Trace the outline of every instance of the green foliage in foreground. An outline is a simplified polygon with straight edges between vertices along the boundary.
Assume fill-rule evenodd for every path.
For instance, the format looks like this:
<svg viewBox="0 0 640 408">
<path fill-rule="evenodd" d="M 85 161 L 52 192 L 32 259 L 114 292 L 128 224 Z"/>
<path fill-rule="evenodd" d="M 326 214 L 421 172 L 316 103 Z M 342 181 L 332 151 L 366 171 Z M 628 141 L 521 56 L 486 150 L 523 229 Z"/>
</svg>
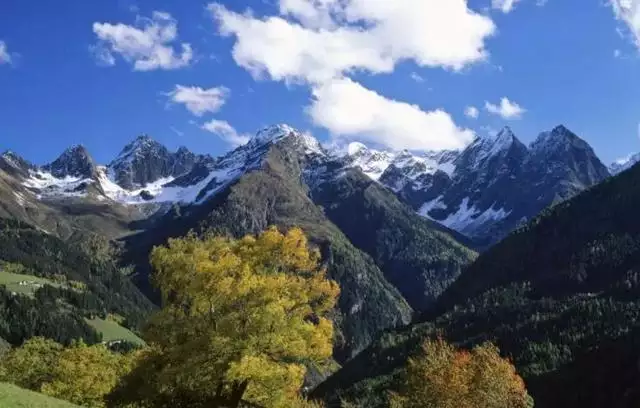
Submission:
<svg viewBox="0 0 640 408">
<path fill-rule="evenodd" d="M 7 408 L 79 408 L 78 406 L 65 401 L 57 399 L 35 392 L 23 389 L 11 384 L 0 382 L 0 407 Z"/>
</svg>

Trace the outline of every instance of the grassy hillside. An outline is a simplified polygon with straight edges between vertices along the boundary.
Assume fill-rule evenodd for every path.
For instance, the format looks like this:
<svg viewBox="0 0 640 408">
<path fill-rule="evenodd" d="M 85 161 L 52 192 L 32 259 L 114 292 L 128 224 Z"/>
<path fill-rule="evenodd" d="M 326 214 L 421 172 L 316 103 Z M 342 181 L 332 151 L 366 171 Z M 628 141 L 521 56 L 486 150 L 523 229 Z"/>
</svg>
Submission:
<svg viewBox="0 0 640 408">
<path fill-rule="evenodd" d="M 7 291 L 14 293 L 26 295 L 33 297 L 38 289 L 44 285 L 50 285 L 56 287 L 60 287 L 60 285 L 50 280 L 29 275 L 13 273 L 2 270 L 2 266 L 0 266 L 0 286 L 4 285 Z"/>
<path fill-rule="evenodd" d="M 86 319 L 87 323 L 102 335 L 102 341 L 109 342 L 121 340 L 140 345 L 145 345 L 145 342 L 139 337 L 129 330 L 123 327 L 114 321 L 97 318 Z"/>
<path fill-rule="evenodd" d="M 640 357 L 636 351 L 640 326 L 640 219 L 637 214 L 640 203 L 640 165 L 566 202 L 554 207 L 479 257 L 441 297 L 434 308 L 423 316 L 423 322 L 386 335 L 319 388 L 316 394 L 336 396 L 340 389 L 372 406 L 383 404 L 381 389 L 392 387 L 397 370 L 425 336 L 442 335 L 462 345 L 472 345 L 488 340 L 496 342 L 506 355 L 511 356 L 526 380 L 538 407 L 566 408 L 614 406 L 625 407 L 640 406 L 640 396 L 632 391 L 640 382 L 640 372 L 636 369 Z M 624 396 L 628 400 L 615 406 L 614 395 Z"/>
<path fill-rule="evenodd" d="M 42 394 L 26 390 L 10 384 L 0 383 L 0 407 L 7 408 L 79 408 L 78 406 L 67 402 L 52 398 Z"/>
</svg>

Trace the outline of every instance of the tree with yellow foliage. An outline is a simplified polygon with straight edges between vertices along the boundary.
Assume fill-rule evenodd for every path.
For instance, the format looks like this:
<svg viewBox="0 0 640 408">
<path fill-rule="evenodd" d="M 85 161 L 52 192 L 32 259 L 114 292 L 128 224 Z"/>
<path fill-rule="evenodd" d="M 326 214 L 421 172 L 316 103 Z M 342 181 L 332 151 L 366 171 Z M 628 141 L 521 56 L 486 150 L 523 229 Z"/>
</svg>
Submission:
<svg viewBox="0 0 640 408">
<path fill-rule="evenodd" d="M 33 390 L 87 407 L 101 408 L 105 406 L 104 397 L 111 392 L 121 377 L 131 370 L 135 356 L 131 354 L 126 355 L 112 352 L 105 346 L 101 344 L 89 346 L 80 341 L 67 348 L 53 341 L 38 337 L 29 340 L 20 347 L 13 350 L 4 358 L 0 367 L 0 380 L 13 383 L 21 387 Z"/>
<path fill-rule="evenodd" d="M 533 408 L 533 401 L 527 392 L 523 381 L 509 361 L 501 357 L 498 348 L 489 343 L 478 346 L 470 351 L 459 350 L 442 339 L 433 341 L 429 340 L 424 343 L 420 354 L 409 360 L 406 370 L 404 386 L 400 393 L 391 395 L 391 407 L 396 408 Z"/>
<path fill-rule="evenodd" d="M 145 331 L 145 338 L 150 345 L 139 367 L 127 376 L 111 398 L 112 405 L 135 403 L 141 406 L 237 407 L 242 402 L 264 407 L 290 407 L 299 397 L 307 364 L 326 362 L 332 355 L 333 327 L 328 315 L 335 305 L 339 290 L 336 283 L 326 278 L 324 269 L 319 266 L 319 253 L 310 249 L 304 233 L 296 227 L 283 234 L 274 227 L 257 236 L 247 236 L 239 240 L 210 236 L 202 240 L 193 236 L 171 240 L 167 247 L 155 248 L 150 258 L 155 271 L 154 279 L 162 294 L 163 308 L 152 319 Z"/>
<path fill-rule="evenodd" d="M 62 350 L 63 346 L 51 340 L 40 337 L 34 337 L 25 342 L 21 347 L 13 349 L 2 359 L 0 366 L 0 381 L 13 383 L 23 388 L 39 391 L 42 385 L 50 381 L 52 377 L 51 372 L 51 368 L 55 365 Z"/>
<path fill-rule="evenodd" d="M 82 406 L 100 408 L 105 406 L 105 396 L 112 391 L 120 379 L 131 370 L 135 360 L 135 353 L 121 354 L 112 352 L 103 344 L 88 346 L 81 341 L 61 351 L 54 366 L 51 367 L 51 379 L 41 387 L 41 392 L 47 395 L 66 400 Z"/>
</svg>

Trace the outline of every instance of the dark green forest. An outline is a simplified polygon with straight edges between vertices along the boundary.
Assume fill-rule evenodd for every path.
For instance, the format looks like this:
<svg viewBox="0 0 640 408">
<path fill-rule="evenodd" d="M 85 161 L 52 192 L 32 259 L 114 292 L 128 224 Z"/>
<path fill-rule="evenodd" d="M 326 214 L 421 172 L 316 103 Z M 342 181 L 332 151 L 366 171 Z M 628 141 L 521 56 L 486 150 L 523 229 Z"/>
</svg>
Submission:
<svg viewBox="0 0 640 408">
<path fill-rule="evenodd" d="M 84 317 L 105 316 L 110 313 L 122 316 L 127 327 L 136 330 L 146 319 L 154 306 L 132 283 L 106 251 L 109 245 L 91 245 L 92 241 L 100 238 L 86 236 L 82 244 L 67 242 L 15 220 L 0 219 L 0 261 L 12 265 L 20 265 L 20 273 L 49 279 L 53 282 L 61 281 L 81 283 L 82 289 L 45 285 L 36 290 L 33 298 L 0 289 L 0 336 L 16 346 L 32 336 L 42 336 L 67 344 L 80 337 L 90 344 L 102 339 L 83 319 Z"/>
<path fill-rule="evenodd" d="M 384 405 L 384 389 L 393 388 L 400 367 L 426 336 L 442 336 L 464 346 L 470 346 L 488 340 L 494 341 L 506 355 L 511 357 L 524 377 L 538 407 L 602 407 L 604 401 L 617 401 L 621 407 L 640 405 L 637 387 L 640 376 L 637 345 L 640 313 L 640 218 L 636 217 L 640 198 L 640 166 L 614 177 L 575 198 L 545 211 L 534 220 L 482 255 L 446 290 L 433 307 L 421 315 L 414 325 L 384 334 L 377 342 L 317 389 L 315 393 L 335 402 L 339 396 L 375 406 Z M 610 357 L 606 350 L 615 350 Z"/>
</svg>

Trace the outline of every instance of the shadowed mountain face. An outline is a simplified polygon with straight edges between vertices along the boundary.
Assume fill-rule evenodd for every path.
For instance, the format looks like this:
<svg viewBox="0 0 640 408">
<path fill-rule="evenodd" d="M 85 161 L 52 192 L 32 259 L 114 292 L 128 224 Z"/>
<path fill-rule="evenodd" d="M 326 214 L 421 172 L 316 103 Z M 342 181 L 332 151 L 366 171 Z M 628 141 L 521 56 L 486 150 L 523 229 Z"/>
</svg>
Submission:
<svg viewBox="0 0 640 408">
<path fill-rule="evenodd" d="M 425 337 L 441 335 L 466 347 L 488 340 L 496 342 L 505 355 L 511 356 L 525 379 L 537 406 L 554 408 L 603 407 L 634 407 L 640 404 L 637 386 L 640 381 L 639 356 L 637 350 L 640 316 L 640 219 L 636 216 L 640 203 L 640 167 L 636 166 L 566 201 L 546 210 L 532 221 L 481 255 L 438 299 L 432 308 L 416 320 L 421 322 L 387 334 L 317 389 L 316 393 L 332 400 L 340 393 L 362 402 L 368 406 L 385 406 L 376 396 L 393 384 L 400 366 Z"/>
</svg>

